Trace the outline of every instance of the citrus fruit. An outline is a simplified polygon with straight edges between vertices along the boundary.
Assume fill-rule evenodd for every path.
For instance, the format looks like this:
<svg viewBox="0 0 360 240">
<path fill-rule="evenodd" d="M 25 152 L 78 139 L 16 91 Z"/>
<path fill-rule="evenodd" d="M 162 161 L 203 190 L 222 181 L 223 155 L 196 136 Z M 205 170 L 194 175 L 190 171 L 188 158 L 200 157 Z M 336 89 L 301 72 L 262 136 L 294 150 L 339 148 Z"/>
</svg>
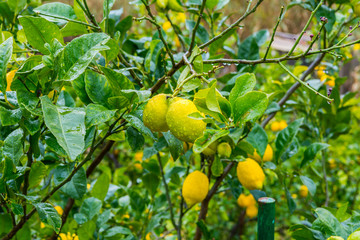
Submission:
<svg viewBox="0 0 360 240">
<path fill-rule="evenodd" d="M 332 236 L 328 238 L 326 239 L 328 240 L 344 240 L 344 238 L 337 236 Z"/>
<path fill-rule="evenodd" d="M 248 218 L 253 218 L 257 216 L 258 214 L 258 209 L 256 205 L 251 205 L 247 207 L 246 210 L 246 216 L 250 217 Z"/>
<path fill-rule="evenodd" d="M 265 178 L 264 172 L 257 162 L 252 159 L 248 158 L 246 160 L 238 163 L 237 170 L 237 176 L 241 184 L 246 188 L 250 190 L 261 189 L 262 189 Z"/>
<path fill-rule="evenodd" d="M 169 130 L 168 126 L 166 122 L 166 116 L 168 109 L 168 103 L 167 96 L 164 94 L 160 94 L 151 98 L 146 105 L 143 112 L 143 119 L 144 125 L 154 132 L 165 132 Z"/>
<path fill-rule="evenodd" d="M 161 9 L 165 9 L 166 8 L 168 4 L 168 0 L 156 0 L 156 6 Z"/>
<path fill-rule="evenodd" d="M 209 181 L 207 176 L 203 173 L 199 171 L 194 171 L 187 176 L 183 184 L 182 189 L 182 194 L 186 202 L 189 206 L 199 203 L 203 201 L 207 195 L 209 186 Z"/>
<path fill-rule="evenodd" d="M 286 121 L 285 120 L 281 120 L 280 122 L 279 120 L 279 130 L 277 131 L 280 131 L 284 129 L 288 126 Z"/>
<path fill-rule="evenodd" d="M 246 195 L 242 193 L 239 197 L 238 196 L 237 202 L 240 207 L 247 207 L 253 205 L 257 204 L 256 203 L 256 201 L 252 194 L 246 196 Z"/>
<path fill-rule="evenodd" d="M 168 0 L 168 4 L 167 7 L 172 10 L 178 12 L 182 12 L 184 11 L 182 7 L 177 1 L 178 0 Z"/>
<path fill-rule="evenodd" d="M 360 231 L 355 231 L 357 232 L 354 232 L 349 236 L 347 240 L 359 240 L 360 238 Z"/>
<path fill-rule="evenodd" d="M 268 144 L 267 146 L 262 160 L 265 162 L 270 161 L 272 160 L 273 156 L 273 151 L 270 145 Z M 254 149 L 254 153 L 253 155 L 249 154 L 249 157 L 259 162 L 261 162 L 261 158 L 259 154 L 256 151 L 256 149 Z"/>
<path fill-rule="evenodd" d="M 217 148 L 218 144 L 217 142 L 214 142 L 212 143 L 202 152 L 203 154 L 208 156 L 213 155 L 216 153 Z"/>
<path fill-rule="evenodd" d="M 63 210 L 61 206 L 56 206 L 54 207 L 56 211 L 57 211 L 59 215 L 62 215 L 63 214 Z"/>
<path fill-rule="evenodd" d="M 299 190 L 299 195 L 304 198 L 308 196 L 308 188 L 304 185 L 302 185 Z"/>
<path fill-rule="evenodd" d="M 275 131 L 279 131 L 280 125 L 280 123 L 278 121 L 274 121 L 271 125 L 271 127 L 270 125 L 271 130 L 275 132 Z"/>
<path fill-rule="evenodd" d="M 189 118 L 188 115 L 199 111 L 197 109 L 195 105 L 192 101 L 180 98 L 175 98 L 170 104 L 168 111 L 166 115 L 166 119 L 167 125 L 173 135 L 177 138 L 183 141 L 188 142 L 194 142 L 198 137 L 202 136 L 204 131 L 206 128 L 206 123 L 201 120 Z"/>
<path fill-rule="evenodd" d="M 220 143 L 217 147 L 217 151 L 219 155 L 219 156 L 229 158 L 231 156 L 232 150 L 231 146 L 226 142 L 222 142 L 224 143 Z"/>
</svg>

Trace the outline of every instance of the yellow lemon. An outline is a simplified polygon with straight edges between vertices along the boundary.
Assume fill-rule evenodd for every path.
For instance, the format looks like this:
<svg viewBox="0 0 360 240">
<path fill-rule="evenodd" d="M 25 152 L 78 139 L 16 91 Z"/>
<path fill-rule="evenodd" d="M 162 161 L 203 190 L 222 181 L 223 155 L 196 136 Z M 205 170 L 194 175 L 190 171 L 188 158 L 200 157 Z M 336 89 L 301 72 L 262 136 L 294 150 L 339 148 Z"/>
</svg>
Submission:
<svg viewBox="0 0 360 240">
<path fill-rule="evenodd" d="M 283 130 L 284 129 L 288 126 L 286 121 L 285 120 L 281 120 L 280 122 L 279 120 L 279 131 Z"/>
<path fill-rule="evenodd" d="M 360 44 L 354 44 L 353 49 L 356 51 L 360 50 Z"/>
<path fill-rule="evenodd" d="M 59 215 L 62 215 L 63 214 L 63 210 L 61 206 L 56 206 L 54 207 L 56 211 L 57 211 Z"/>
<path fill-rule="evenodd" d="M 40 226 L 41 230 L 43 228 L 45 228 L 45 224 L 42 222 L 41 221 Z"/>
<path fill-rule="evenodd" d="M 341 237 L 337 236 L 332 236 L 328 238 L 326 239 L 328 240 L 345 240 Z"/>
<path fill-rule="evenodd" d="M 297 194 L 293 194 L 291 195 L 293 199 L 297 199 L 298 195 L 297 197 Z"/>
<path fill-rule="evenodd" d="M 168 21 L 166 21 L 162 26 L 163 30 L 166 31 L 170 29 L 171 27 L 171 23 Z"/>
<path fill-rule="evenodd" d="M 135 160 L 140 162 L 141 161 L 142 161 L 143 156 L 143 152 L 137 152 L 136 154 L 135 152 L 134 158 Z"/>
<path fill-rule="evenodd" d="M 175 45 L 178 49 L 181 45 L 181 44 L 178 37 L 175 37 L 174 41 L 175 43 Z"/>
<path fill-rule="evenodd" d="M 89 184 L 87 184 L 87 189 L 88 191 L 91 187 L 91 185 Z"/>
<path fill-rule="evenodd" d="M 331 78 L 331 79 L 324 83 L 330 87 L 334 87 L 335 85 L 335 79 Z"/>
<path fill-rule="evenodd" d="M 308 188 L 304 185 L 302 185 L 299 190 L 299 195 L 304 198 L 308 196 Z"/>
<path fill-rule="evenodd" d="M 144 125 L 154 132 L 165 132 L 169 130 L 168 126 L 166 122 L 166 116 L 168 109 L 168 105 L 167 96 L 164 94 L 160 94 L 151 98 L 146 105 L 143 112 L 143 119 Z"/>
<path fill-rule="evenodd" d="M 137 172 L 141 172 L 143 169 L 142 165 L 139 163 L 135 163 L 134 166 L 137 171 Z"/>
<path fill-rule="evenodd" d="M 203 201 L 207 195 L 209 186 L 209 181 L 207 176 L 203 173 L 199 171 L 194 171 L 187 176 L 183 184 L 182 189 L 182 194 L 186 202 L 189 206 L 199 203 Z"/>
<path fill-rule="evenodd" d="M 176 15 L 176 19 L 178 22 L 185 23 L 186 19 L 186 14 L 184 13 L 177 13 Z"/>
<path fill-rule="evenodd" d="M 231 156 L 232 150 L 232 149 L 229 143 L 225 142 L 221 143 L 217 146 L 217 151 L 219 156 L 229 158 Z"/>
<path fill-rule="evenodd" d="M 359 240 L 360 238 L 360 231 L 355 231 L 357 232 L 354 232 L 349 236 L 347 240 Z"/>
<path fill-rule="evenodd" d="M 248 206 L 246 209 L 246 216 L 250 217 L 248 218 L 253 218 L 257 216 L 258 214 L 258 209 L 256 205 L 250 205 L 252 206 Z"/>
<path fill-rule="evenodd" d="M 239 197 L 238 196 L 237 202 L 240 207 L 247 207 L 253 205 L 257 204 L 256 203 L 256 201 L 252 194 L 246 196 L 246 195 L 242 193 Z"/>
<path fill-rule="evenodd" d="M 173 135 L 177 138 L 183 141 L 188 142 L 194 142 L 198 138 L 202 136 L 204 131 L 206 128 L 206 124 L 204 121 L 190 118 L 187 116 L 195 112 L 199 112 L 193 102 L 185 99 L 177 98 L 171 102 L 166 115 L 166 120 L 168 127 Z"/>
<path fill-rule="evenodd" d="M 265 175 L 262 169 L 257 162 L 252 159 L 248 158 L 244 161 L 238 163 L 237 170 L 237 176 L 241 184 L 246 188 L 250 190 L 261 189 L 262 189 L 265 178 Z"/>
<path fill-rule="evenodd" d="M 210 144 L 202 153 L 207 156 L 210 156 L 215 154 L 217 149 L 218 143 L 219 142 L 214 142 Z"/>
<path fill-rule="evenodd" d="M 331 169 L 334 169 L 336 166 L 336 161 L 334 159 L 330 159 L 329 161 L 329 165 Z"/>
<path fill-rule="evenodd" d="M 280 123 L 278 121 L 274 121 L 271 125 L 270 127 L 272 131 L 277 132 L 275 131 L 279 131 L 280 127 Z"/>
<path fill-rule="evenodd" d="M 267 146 L 262 160 L 265 162 L 270 161 L 272 160 L 273 156 L 273 151 L 270 145 L 268 144 Z M 259 154 L 256 151 L 256 149 L 254 149 L 254 153 L 253 155 L 249 154 L 249 157 L 259 162 L 261 162 L 261 158 Z"/>
</svg>

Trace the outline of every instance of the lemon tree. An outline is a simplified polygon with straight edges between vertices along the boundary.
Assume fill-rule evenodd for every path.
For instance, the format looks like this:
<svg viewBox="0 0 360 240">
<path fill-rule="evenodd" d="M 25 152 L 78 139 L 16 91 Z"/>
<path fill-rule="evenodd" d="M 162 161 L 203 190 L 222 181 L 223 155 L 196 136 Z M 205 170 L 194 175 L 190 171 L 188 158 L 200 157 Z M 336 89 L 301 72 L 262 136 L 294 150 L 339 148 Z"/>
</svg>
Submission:
<svg viewBox="0 0 360 240">
<path fill-rule="evenodd" d="M 358 1 L 342 0 L 271 1 L 187 0 L 141 0 L 127 1 L 105 0 L 79 0 L 62 2 L 35 0 L 2 0 L 0 7 L 0 239 L 60 239 L 65 240 L 110 239 L 256 239 L 257 219 L 263 213 L 257 199 L 268 196 L 276 200 L 275 239 L 315 240 L 313 239 L 359 239 L 360 218 L 359 214 L 360 112 L 358 69 L 360 43 L 358 30 L 360 17 Z"/>
</svg>

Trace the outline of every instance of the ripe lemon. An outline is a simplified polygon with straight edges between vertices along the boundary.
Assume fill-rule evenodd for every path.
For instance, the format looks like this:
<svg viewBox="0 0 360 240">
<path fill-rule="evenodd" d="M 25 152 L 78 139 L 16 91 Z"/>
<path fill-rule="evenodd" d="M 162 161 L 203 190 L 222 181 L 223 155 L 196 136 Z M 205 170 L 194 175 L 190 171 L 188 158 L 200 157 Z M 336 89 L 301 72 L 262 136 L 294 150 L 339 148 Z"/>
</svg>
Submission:
<svg viewBox="0 0 360 240">
<path fill-rule="evenodd" d="M 166 115 L 166 120 L 168 127 L 173 135 L 180 140 L 193 143 L 198 137 L 202 136 L 204 131 L 206 128 L 206 124 L 204 121 L 190 118 L 187 116 L 192 113 L 199 112 L 195 105 L 192 101 L 180 98 L 175 98 L 170 104 L 168 111 Z"/>
<path fill-rule="evenodd" d="M 270 127 L 272 131 L 277 132 L 275 131 L 279 131 L 280 127 L 280 123 L 278 121 L 274 121 L 271 125 Z"/>
<path fill-rule="evenodd" d="M 252 206 L 248 206 L 246 209 L 246 216 L 250 217 L 248 218 L 253 218 L 257 216 L 258 214 L 258 209 L 256 205 L 250 205 Z"/>
<path fill-rule="evenodd" d="M 256 203 L 256 201 L 252 194 L 246 196 L 246 195 L 242 193 L 239 197 L 238 196 L 237 202 L 240 207 L 247 207 L 253 205 L 257 204 Z"/>
<path fill-rule="evenodd" d="M 281 120 L 280 122 L 279 120 L 279 131 L 283 130 L 284 129 L 288 126 L 286 121 L 285 120 Z"/>
<path fill-rule="evenodd" d="M 231 156 L 232 150 L 231 146 L 226 142 L 222 142 L 224 143 L 220 143 L 217 147 L 217 151 L 219 155 L 219 156 L 229 158 Z"/>
<path fill-rule="evenodd" d="M 57 211 L 59 215 L 62 215 L 63 214 L 63 210 L 61 206 L 56 206 L 54 207 L 56 211 Z"/>
<path fill-rule="evenodd" d="M 302 185 L 299 190 L 299 195 L 304 198 L 308 196 L 308 188 L 304 185 Z"/>
<path fill-rule="evenodd" d="M 332 169 L 336 168 L 336 161 L 334 159 L 330 159 L 329 161 L 329 165 L 330 169 Z"/>
<path fill-rule="evenodd" d="M 360 231 L 355 231 L 357 232 L 354 232 L 349 236 L 347 240 L 359 240 L 360 238 Z"/>
<path fill-rule="evenodd" d="M 217 149 L 218 143 L 219 142 L 214 142 L 210 144 L 202 153 L 207 156 L 210 156 L 215 154 Z"/>
<path fill-rule="evenodd" d="M 246 188 L 250 190 L 261 189 L 262 189 L 265 178 L 265 175 L 262 169 L 257 162 L 252 159 L 248 158 L 244 161 L 238 163 L 237 170 L 237 176 L 241 184 Z"/>
<path fill-rule="evenodd" d="M 270 145 L 268 144 L 267 146 L 262 160 L 265 162 L 270 161 L 272 160 L 273 156 L 273 151 Z M 249 154 L 249 157 L 259 162 L 261 162 L 261 158 L 259 154 L 256 151 L 256 149 L 254 149 L 254 153 L 253 155 Z"/>
<path fill-rule="evenodd" d="M 143 119 L 144 125 L 154 132 L 165 132 L 169 130 L 168 126 L 166 122 L 166 116 L 168 109 L 168 103 L 167 96 L 164 94 L 160 94 L 151 98 L 146 105 L 143 112 Z"/>
<path fill-rule="evenodd" d="M 187 176 L 183 184 L 182 189 L 182 194 L 186 202 L 189 206 L 199 203 L 203 201 L 207 195 L 209 186 L 209 181 L 207 176 L 203 173 L 199 171 L 194 171 Z"/>
</svg>

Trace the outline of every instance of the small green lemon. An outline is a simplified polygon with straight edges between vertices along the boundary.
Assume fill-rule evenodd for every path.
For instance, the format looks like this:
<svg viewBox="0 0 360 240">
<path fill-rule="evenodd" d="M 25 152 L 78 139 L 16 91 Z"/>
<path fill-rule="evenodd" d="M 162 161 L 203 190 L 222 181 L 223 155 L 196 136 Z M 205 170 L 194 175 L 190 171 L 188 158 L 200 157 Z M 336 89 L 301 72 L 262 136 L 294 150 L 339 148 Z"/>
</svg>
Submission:
<svg viewBox="0 0 360 240">
<path fill-rule="evenodd" d="M 193 143 L 196 139 L 203 135 L 203 133 L 206 128 L 206 124 L 204 121 L 190 118 L 187 116 L 192 113 L 199 112 L 195 105 L 192 101 L 180 98 L 176 98 L 171 101 L 169 106 L 168 111 L 166 115 L 166 119 L 167 125 L 173 135 L 180 140 Z"/>
<path fill-rule="evenodd" d="M 237 176 L 241 184 L 246 188 L 250 190 L 261 189 L 262 189 L 265 178 L 264 172 L 257 162 L 252 159 L 248 158 L 246 160 L 238 163 L 237 170 Z"/>
<path fill-rule="evenodd" d="M 151 98 L 146 105 L 143 112 L 143 119 L 144 125 L 154 132 L 165 132 L 169 130 L 168 126 L 166 122 L 166 116 L 168 109 L 168 105 L 167 96 L 164 94 L 160 94 Z"/>
<path fill-rule="evenodd" d="M 344 240 L 344 238 L 337 236 L 332 236 L 327 239 L 328 240 Z"/>
<path fill-rule="evenodd" d="M 232 150 L 231 146 L 226 142 L 222 142 L 224 143 L 220 143 L 217 147 L 217 151 L 219 155 L 219 156 L 229 158 L 231 156 Z"/>
<path fill-rule="evenodd" d="M 199 171 L 194 171 L 187 176 L 183 184 L 182 189 L 182 194 L 184 198 L 184 199 L 189 206 L 202 202 L 204 200 L 208 193 L 209 185 L 209 181 L 207 176 L 203 173 Z"/>
<path fill-rule="evenodd" d="M 160 8 L 161 9 L 165 9 L 166 8 L 168 4 L 168 0 L 156 0 L 156 6 Z"/>
<path fill-rule="evenodd" d="M 184 12 L 183 8 L 182 7 L 177 1 L 178 0 L 168 0 L 168 5 L 167 3 L 168 8 L 172 10 L 172 11 L 179 12 Z"/>
<path fill-rule="evenodd" d="M 354 232 L 349 236 L 347 240 L 359 240 L 360 238 L 360 231 L 356 231 Z"/>
<path fill-rule="evenodd" d="M 202 153 L 207 156 L 210 156 L 215 154 L 217 149 L 218 143 L 219 142 L 214 142 L 210 144 Z"/>
</svg>

